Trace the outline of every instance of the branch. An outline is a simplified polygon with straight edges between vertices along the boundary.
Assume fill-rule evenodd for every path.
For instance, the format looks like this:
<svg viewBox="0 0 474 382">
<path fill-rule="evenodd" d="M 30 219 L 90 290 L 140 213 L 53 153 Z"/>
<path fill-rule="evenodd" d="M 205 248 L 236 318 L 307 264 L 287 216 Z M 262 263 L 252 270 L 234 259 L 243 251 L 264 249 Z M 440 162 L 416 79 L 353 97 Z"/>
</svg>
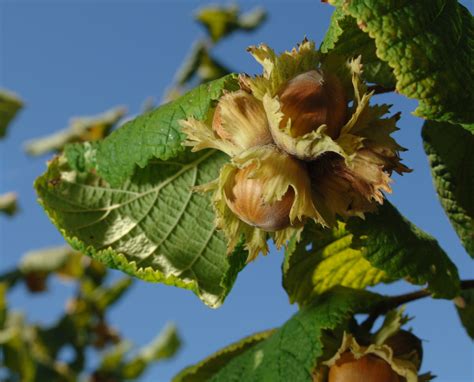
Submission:
<svg viewBox="0 0 474 382">
<path fill-rule="evenodd" d="M 360 325 L 368 330 L 372 327 L 377 318 L 400 306 L 409 302 L 415 301 L 426 297 L 431 296 L 432 293 L 427 289 L 420 290 L 409 293 L 396 296 L 390 297 L 382 301 L 378 304 L 376 304 L 369 316 L 369 317 Z M 461 290 L 470 289 L 474 288 L 474 280 L 462 280 L 460 283 Z"/>
<path fill-rule="evenodd" d="M 378 94 L 382 94 L 396 91 L 396 88 L 394 87 L 390 88 L 386 88 L 382 86 L 378 85 L 371 85 L 373 86 L 368 86 L 367 91 L 369 92 L 373 91 L 375 95 Z"/>
</svg>

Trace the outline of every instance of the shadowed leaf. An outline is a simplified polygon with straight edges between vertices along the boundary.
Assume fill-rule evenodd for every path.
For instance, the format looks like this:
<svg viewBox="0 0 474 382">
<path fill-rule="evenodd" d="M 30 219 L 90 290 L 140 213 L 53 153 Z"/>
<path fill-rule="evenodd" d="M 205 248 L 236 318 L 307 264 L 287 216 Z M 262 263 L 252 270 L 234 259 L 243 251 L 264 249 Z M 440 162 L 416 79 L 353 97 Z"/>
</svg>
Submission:
<svg viewBox="0 0 474 382">
<path fill-rule="evenodd" d="M 419 104 L 414 114 L 426 119 L 465 124 L 465 129 L 472 129 L 474 120 L 474 108 L 467 106 L 474 104 L 474 92 L 468 90 L 474 87 L 472 59 L 474 52 L 472 41 L 474 34 L 474 19 L 468 10 L 455 0 L 416 0 L 410 1 L 394 0 L 354 0 L 350 1 L 330 0 L 329 2 L 338 7 L 347 15 L 355 19 L 356 25 L 375 41 L 376 55 L 393 69 L 396 80 L 396 90 L 410 98 L 419 99 Z M 337 33 L 337 25 L 333 30 L 333 36 L 327 44 L 334 44 Z"/>
<path fill-rule="evenodd" d="M 0 138 L 2 138 L 6 135 L 7 129 L 9 125 L 23 106 L 23 102 L 18 96 L 4 89 L 0 89 Z"/>
<path fill-rule="evenodd" d="M 428 121 L 423 126 L 422 134 L 425 150 L 429 158 L 434 185 L 443 207 L 469 255 L 474 258 L 474 163 L 472 159 L 472 154 L 474 150 L 474 127 L 471 133 L 458 125 Z"/>
<path fill-rule="evenodd" d="M 359 312 L 366 312 L 372 304 L 380 300 L 380 296 L 364 291 L 358 291 L 338 288 L 333 291 L 322 295 L 316 302 L 302 309 L 266 339 L 252 346 L 229 361 L 210 378 L 204 380 L 215 382 L 228 382 L 235 381 L 258 382 L 262 381 L 283 382 L 291 381 L 298 382 L 313 382 L 313 371 L 324 352 L 323 340 L 326 331 L 335 329 L 347 323 L 352 313 Z"/>
</svg>

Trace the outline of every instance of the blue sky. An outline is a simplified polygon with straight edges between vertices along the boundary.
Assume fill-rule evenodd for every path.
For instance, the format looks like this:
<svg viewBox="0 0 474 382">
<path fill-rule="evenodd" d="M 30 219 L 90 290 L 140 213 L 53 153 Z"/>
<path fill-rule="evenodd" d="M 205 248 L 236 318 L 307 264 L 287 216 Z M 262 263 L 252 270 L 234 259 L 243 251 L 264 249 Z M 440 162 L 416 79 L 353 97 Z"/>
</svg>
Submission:
<svg viewBox="0 0 474 382">
<path fill-rule="evenodd" d="M 32 186 L 34 179 L 44 171 L 47 156 L 32 160 L 23 153 L 22 146 L 26 140 L 53 132 L 64 127 L 71 116 L 95 114 L 116 105 L 126 105 L 131 113 L 137 113 L 145 97 L 151 96 L 160 99 L 194 40 L 205 33 L 192 19 L 193 11 L 208 2 L 188 1 L 87 1 L 16 1 L 0 0 L 0 86 L 13 90 L 23 97 L 27 105 L 10 130 L 7 139 L 0 141 L 0 193 L 15 190 L 20 195 L 21 213 L 12 219 L 0 218 L 0 252 L 2 269 L 12 266 L 29 250 L 63 243 L 62 239 L 37 204 Z M 184 339 L 184 347 L 176 358 L 155 367 L 145 376 L 144 381 L 167 381 L 184 366 L 197 361 L 221 347 L 253 332 L 280 325 L 297 309 L 289 305 L 281 285 L 281 253 L 274 251 L 251 264 L 241 273 L 231 294 L 221 308 L 212 310 L 203 305 L 192 293 L 163 285 L 137 282 L 129 294 L 111 313 L 111 321 L 139 346 L 151 339 L 167 321 L 175 321 Z M 472 264 L 442 210 L 434 191 L 420 136 L 421 120 L 410 115 L 418 102 L 399 96 L 377 96 L 377 102 L 394 103 L 393 111 L 403 111 L 397 138 L 409 151 L 403 154 L 404 163 L 416 170 L 402 177 L 395 176 L 394 192 L 390 199 L 408 218 L 436 237 L 457 265 L 463 278 L 474 277 Z M 305 36 L 320 43 L 328 26 L 333 8 L 316 0 L 306 1 L 240 1 L 243 10 L 261 4 L 269 11 L 269 20 L 257 33 L 233 35 L 215 49 L 216 56 L 226 65 L 239 71 L 257 73 L 260 69 L 244 48 L 264 41 L 279 51 L 291 48 Z M 443 381 L 473 381 L 473 345 L 461 327 L 452 302 L 425 299 L 408 305 L 407 311 L 414 319 L 410 324 L 418 336 L 425 340 L 424 371 L 432 370 Z M 53 280 L 49 294 L 31 297 L 20 288 L 9 297 L 11 306 L 27 311 L 30 319 L 51 323 L 63 308 L 63 302 L 71 288 Z M 383 292 L 397 294 L 416 288 L 401 282 L 376 289 Z"/>
</svg>

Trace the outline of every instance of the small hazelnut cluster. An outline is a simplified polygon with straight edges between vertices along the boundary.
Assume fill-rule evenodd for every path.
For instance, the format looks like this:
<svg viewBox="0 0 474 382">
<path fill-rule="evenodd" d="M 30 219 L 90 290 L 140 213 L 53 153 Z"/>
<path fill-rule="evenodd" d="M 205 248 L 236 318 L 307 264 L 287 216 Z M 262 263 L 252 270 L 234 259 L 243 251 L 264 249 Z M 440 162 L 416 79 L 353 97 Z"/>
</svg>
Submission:
<svg viewBox="0 0 474 382">
<path fill-rule="evenodd" d="M 268 253 L 267 239 L 272 237 L 278 248 L 292 237 L 299 234 L 306 220 L 312 219 L 324 226 L 333 226 L 338 218 L 347 218 L 373 211 L 384 200 L 383 191 L 391 192 L 390 184 L 392 171 L 400 173 L 410 171 L 400 163 L 399 151 L 403 150 L 390 135 L 396 128 L 397 115 L 381 118 L 390 110 L 388 105 L 369 106 L 370 96 L 360 78 L 362 67 L 359 59 L 337 64 L 322 61 L 312 42 L 305 40 L 296 48 L 277 56 L 268 46 L 249 47 L 249 51 L 263 67 L 263 75 L 254 77 L 243 75 L 239 77 L 240 89 L 223 95 L 207 120 L 201 121 L 191 118 L 181 122 L 189 146 L 195 151 L 207 148 L 217 149 L 229 155 L 231 161 L 222 167 L 219 178 L 200 189 L 214 192 L 213 204 L 216 211 L 218 227 L 223 230 L 229 241 L 230 252 L 244 235 L 250 261 L 261 252 Z"/>
</svg>

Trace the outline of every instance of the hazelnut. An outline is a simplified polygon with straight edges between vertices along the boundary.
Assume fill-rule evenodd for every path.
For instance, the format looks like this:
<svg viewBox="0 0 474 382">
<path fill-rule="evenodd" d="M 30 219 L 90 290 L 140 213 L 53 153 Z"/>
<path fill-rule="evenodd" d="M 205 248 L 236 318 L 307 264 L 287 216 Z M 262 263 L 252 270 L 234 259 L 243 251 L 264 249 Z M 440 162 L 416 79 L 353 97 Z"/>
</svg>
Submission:
<svg viewBox="0 0 474 382">
<path fill-rule="evenodd" d="M 401 330 L 387 339 L 384 344 L 388 346 L 392 349 L 394 357 L 398 357 L 403 358 L 409 355 L 414 351 L 417 357 L 416 361 L 416 365 L 418 369 L 421 367 L 421 363 L 423 355 L 422 343 L 420 339 L 412 333 L 405 330 Z"/>
<path fill-rule="evenodd" d="M 395 373 L 387 362 L 380 358 L 374 355 L 366 355 L 356 360 L 351 352 L 344 352 L 332 367 L 330 368 L 328 382 L 401 382 L 401 378 Z"/>
<path fill-rule="evenodd" d="M 295 199 L 295 193 L 292 187 L 288 188 L 287 192 L 283 195 L 282 199 L 271 203 L 265 203 L 263 196 L 264 180 L 250 177 L 255 165 L 250 165 L 243 169 L 239 169 L 236 174 L 234 180 L 234 185 L 232 189 L 232 195 L 227 195 L 229 208 L 243 221 L 248 224 L 270 232 L 276 231 L 285 228 L 290 225 L 290 219 L 289 217 L 291 208 Z"/>
<path fill-rule="evenodd" d="M 222 139 L 233 143 L 243 149 L 247 149 L 251 147 L 272 143 L 272 137 L 269 129 L 265 111 L 261 102 L 250 94 L 242 90 L 223 95 L 218 103 L 213 116 L 212 127 L 216 134 Z"/>
<path fill-rule="evenodd" d="M 337 138 L 341 128 L 345 123 L 347 110 L 347 101 L 343 87 L 339 79 L 333 75 L 316 70 L 312 70 L 301 74 L 288 81 L 278 93 L 284 116 L 280 126 L 286 126 L 288 119 L 291 119 L 291 130 L 293 137 L 301 136 L 315 130 L 320 126 L 324 124 L 328 126 L 326 133 L 332 138 Z"/>
</svg>

